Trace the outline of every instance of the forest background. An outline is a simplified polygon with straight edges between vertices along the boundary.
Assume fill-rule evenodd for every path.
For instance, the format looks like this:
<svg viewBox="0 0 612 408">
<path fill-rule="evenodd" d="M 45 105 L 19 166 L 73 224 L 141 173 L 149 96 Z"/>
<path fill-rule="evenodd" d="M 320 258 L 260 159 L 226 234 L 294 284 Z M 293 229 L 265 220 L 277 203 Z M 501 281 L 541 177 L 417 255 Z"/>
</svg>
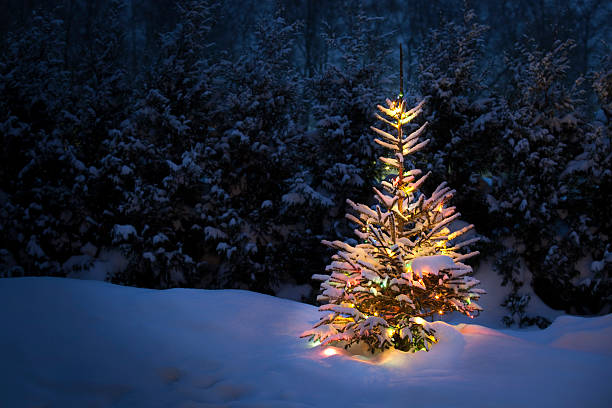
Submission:
<svg viewBox="0 0 612 408">
<path fill-rule="evenodd" d="M 612 204 L 611 141 L 612 97 L 612 3 L 601 0 L 425 1 L 223 1 L 4 1 L 0 3 L 0 277 L 42 275 L 103 279 L 120 284 L 147 287 L 241 288 L 277 295 L 284 291 L 313 304 L 317 287 L 309 279 L 329 262 L 330 252 L 319 242 L 323 239 L 354 242 L 345 199 L 373 204 L 371 185 L 387 178 L 387 169 L 376 164 L 380 153 L 371 135 L 375 106 L 399 93 L 399 44 L 403 44 L 405 95 L 410 104 L 426 99 L 422 121 L 429 120 L 430 145 L 416 157 L 414 167 L 432 171 L 431 189 L 444 179 L 457 191 L 454 202 L 465 221 L 476 225 L 480 261 L 490 259 L 510 292 L 503 304 L 509 309 L 509 324 L 546 326 L 546 319 L 523 313 L 529 298 L 521 292 L 529 285 L 548 306 L 576 314 L 609 314 L 612 304 L 612 250 L 610 246 Z"/>
</svg>

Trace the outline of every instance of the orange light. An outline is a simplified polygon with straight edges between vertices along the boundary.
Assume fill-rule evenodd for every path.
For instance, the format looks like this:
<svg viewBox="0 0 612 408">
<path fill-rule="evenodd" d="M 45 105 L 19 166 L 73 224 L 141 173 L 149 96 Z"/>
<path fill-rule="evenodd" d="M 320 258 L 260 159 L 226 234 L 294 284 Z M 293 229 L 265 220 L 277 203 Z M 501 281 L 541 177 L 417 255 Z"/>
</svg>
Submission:
<svg viewBox="0 0 612 408">
<path fill-rule="evenodd" d="M 435 299 L 439 299 L 439 295 L 435 295 Z"/>
<path fill-rule="evenodd" d="M 337 350 L 333 348 L 329 347 L 323 351 L 323 355 L 327 357 L 329 357 L 338 354 Z"/>
<path fill-rule="evenodd" d="M 443 315 L 444 313 L 441 309 L 440 311 L 439 309 L 438 314 Z"/>
</svg>

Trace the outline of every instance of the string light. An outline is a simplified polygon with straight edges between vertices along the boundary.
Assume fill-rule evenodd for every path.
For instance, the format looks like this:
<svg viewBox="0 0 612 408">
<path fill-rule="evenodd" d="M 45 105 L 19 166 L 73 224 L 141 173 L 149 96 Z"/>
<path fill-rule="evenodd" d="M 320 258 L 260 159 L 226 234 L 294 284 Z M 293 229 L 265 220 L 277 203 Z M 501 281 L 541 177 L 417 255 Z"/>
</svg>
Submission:
<svg viewBox="0 0 612 408">
<path fill-rule="evenodd" d="M 412 262 L 419 258 L 434 255 L 449 254 L 454 263 L 457 248 L 448 242 L 454 237 L 447 228 L 431 230 L 453 212 L 453 207 L 444 207 L 450 194 L 426 200 L 415 200 L 421 180 L 417 178 L 421 170 L 408 171 L 401 162 L 402 156 L 401 152 L 395 160 L 390 157 L 382 161 L 380 174 L 386 191 L 394 195 L 393 208 L 387 209 L 392 217 L 386 217 L 382 211 L 372 212 L 361 203 L 358 208 L 351 202 L 354 209 L 362 215 L 350 219 L 357 221 L 357 235 L 366 245 L 355 245 L 359 251 L 353 251 L 335 242 L 330 243 L 348 263 L 364 261 L 375 265 L 377 273 L 361 275 L 356 266 L 349 268 L 337 256 L 331 268 L 335 273 L 348 272 L 340 278 L 343 282 L 335 277 L 328 279 L 342 293 L 328 296 L 330 307 L 334 312 L 330 323 L 349 345 L 358 339 L 353 333 L 363 333 L 367 329 L 367 336 L 386 336 L 391 346 L 412 351 L 417 349 L 429 350 L 429 345 L 437 342 L 426 321 L 420 317 L 412 316 L 416 314 L 436 320 L 435 315 L 443 316 L 447 307 L 450 315 L 456 309 L 473 319 L 478 316 L 478 305 L 470 306 L 472 295 L 478 302 L 479 296 L 461 288 L 452 291 L 446 290 L 451 286 L 443 280 L 453 277 L 448 268 L 441 273 L 432 273 L 428 268 L 412 267 Z M 387 138 L 396 141 L 398 152 L 406 151 L 402 126 L 420 113 L 420 106 L 409 112 L 405 112 L 403 99 L 390 103 L 390 109 L 380 108 L 386 114 L 392 113 L 395 117 L 388 120 L 379 117 L 388 124 L 395 125 L 398 138 Z M 336 337 L 329 338 L 330 331 L 323 326 L 304 333 L 319 335 L 325 343 Z M 328 357 L 338 354 L 343 355 L 341 349 L 322 346 L 321 355 Z M 400 339 L 400 327 L 402 336 L 407 331 L 409 339 Z M 388 143 L 379 143 L 384 146 L 394 148 Z M 459 236 L 467 227 L 454 234 Z M 423 280 L 428 277 L 427 288 Z M 379 134 L 385 136 L 385 132 L 378 130 Z M 424 235 L 428 228 L 431 233 Z M 349 303 L 351 298 L 355 303 Z"/>
</svg>

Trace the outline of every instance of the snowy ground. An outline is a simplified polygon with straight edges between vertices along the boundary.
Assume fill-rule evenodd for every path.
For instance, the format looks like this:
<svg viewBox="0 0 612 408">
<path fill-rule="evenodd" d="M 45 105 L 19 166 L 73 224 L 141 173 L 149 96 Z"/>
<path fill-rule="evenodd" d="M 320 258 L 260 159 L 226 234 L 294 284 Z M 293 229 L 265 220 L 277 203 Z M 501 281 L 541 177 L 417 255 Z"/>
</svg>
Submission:
<svg viewBox="0 0 612 408">
<path fill-rule="evenodd" d="M 0 407 L 404 407 L 612 407 L 612 315 L 596 318 L 560 317 L 545 331 L 497 330 L 477 325 L 435 323 L 441 341 L 429 351 L 413 354 L 390 350 L 368 359 L 336 349 L 338 353 L 327 358 L 320 347 L 314 347 L 297 336 L 320 318 L 314 306 L 244 291 L 212 291 L 179 289 L 160 291 L 115 286 L 104 282 L 46 278 L 0 279 Z"/>
</svg>

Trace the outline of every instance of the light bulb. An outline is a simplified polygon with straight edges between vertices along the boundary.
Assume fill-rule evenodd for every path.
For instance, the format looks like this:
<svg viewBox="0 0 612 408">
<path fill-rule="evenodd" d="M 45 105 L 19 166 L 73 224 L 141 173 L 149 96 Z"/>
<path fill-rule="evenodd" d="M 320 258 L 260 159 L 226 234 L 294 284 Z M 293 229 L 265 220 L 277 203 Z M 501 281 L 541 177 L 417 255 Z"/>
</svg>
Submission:
<svg viewBox="0 0 612 408">
<path fill-rule="evenodd" d="M 336 349 L 329 347 L 323 351 L 323 355 L 327 357 L 329 357 L 338 354 L 338 352 Z"/>
</svg>

